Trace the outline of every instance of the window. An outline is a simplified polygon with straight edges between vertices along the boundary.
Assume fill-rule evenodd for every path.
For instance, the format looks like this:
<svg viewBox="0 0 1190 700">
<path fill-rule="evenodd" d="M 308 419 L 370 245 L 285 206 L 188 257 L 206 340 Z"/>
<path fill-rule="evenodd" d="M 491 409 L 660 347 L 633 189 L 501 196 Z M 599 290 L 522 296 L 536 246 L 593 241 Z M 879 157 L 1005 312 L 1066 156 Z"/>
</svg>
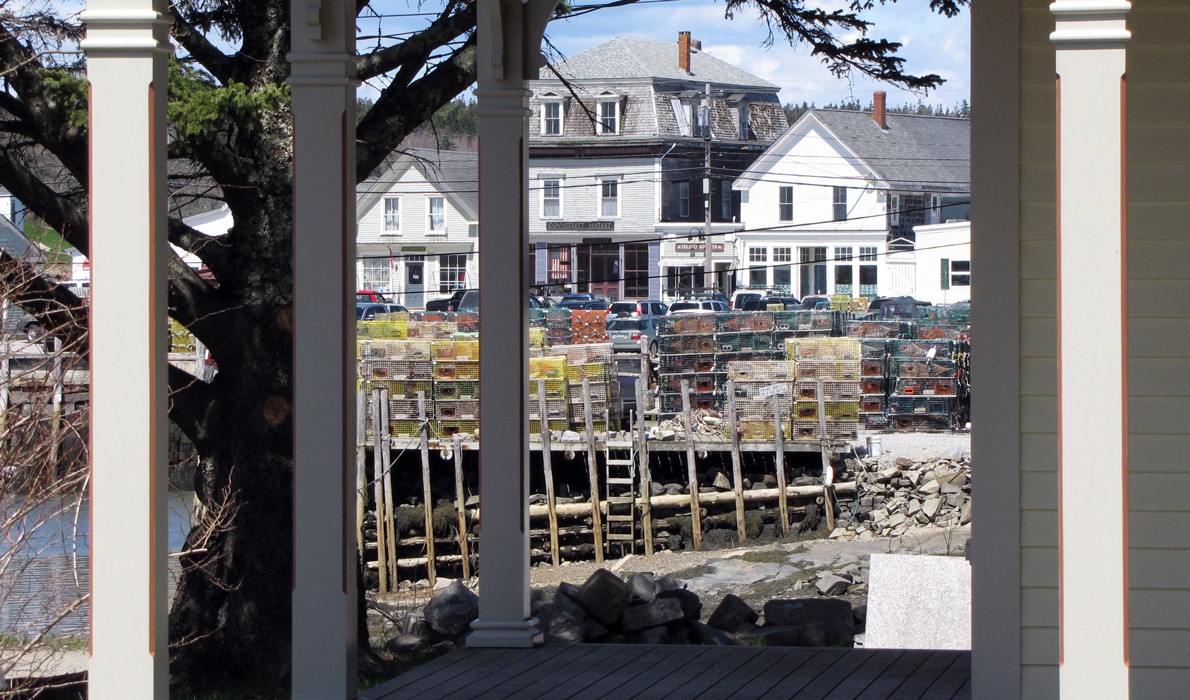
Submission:
<svg viewBox="0 0 1190 700">
<path fill-rule="evenodd" d="M 670 267 L 666 269 L 666 293 L 672 297 L 691 292 L 694 288 L 702 288 L 704 279 L 703 266 L 682 266 L 680 267 Z"/>
<path fill-rule="evenodd" d="M 552 285 L 565 285 L 571 281 L 571 248 L 567 246 L 550 246 L 548 250 L 548 283 Z"/>
<path fill-rule="evenodd" d="M 562 105 L 560 101 L 545 101 L 542 105 L 542 131 L 543 135 L 562 135 Z"/>
<path fill-rule="evenodd" d="M 737 106 L 738 122 L 738 138 L 742 140 L 748 140 L 750 135 L 749 112 L 749 103 L 743 102 Z"/>
<path fill-rule="evenodd" d="M 859 295 L 866 297 L 873 297 L 877 296 L 878 287 L 877 282 L 877 271 L 878 269 L 876 265 L 859 265 Z"/>
<path fill-rule="evenodd" d="M 685 218 L 690 216 L 690 198 L 691 194 L 689 181 L 681 181 L 677 183 L 678 185 L 679 218 Z"/>
<path fill-rule="evenodd" d="M 720 198 L 721 216 L 724 221 L 732 221 L 732 192 L 729 181 L 720 181 Z"/>
<path fill-rule="evenodd" d="M 598 106 L 598 113 L 599 117 L 598 128 L 598 133 L 603 134 L 615 134 L 619 133 L 618 127 L 619 107 L 619 103 L 618 99 L 604 99 L 599 101 Z"/>
<path fill-rule="evenodd" d="M 878 248 L 874 246 L 861 246 L 859 249 L 859 261 L 876 261 L 878 257 Z"/>
<path fill-rule="evenodd" d="M 428 233 L 441 235 L 446 234 L 445 207 L 445 197 L 436 196 L 427 198 L 428 220 Z"/>
<path fill-rule="evenodd" d="M 389 258 L 363 258 L 362 275 L 359 288 L 380 291 L 391 291 L 391 266 Z"/>
<path fill-rule="evenodd" d="M 957 260 L 941 259 L 941 290 L 947 290 L 952 287 L 957 287 L 961 286 L 970 287 L 970 260 Z"/>
<path fill-rule="evenodd" d="M 792 289 L 792 266 L 788 263 L 792 262 L 792 247 L 773 247 L 773 261 L 775 264 L 773 270 L 773 285 L 780 288 L 785 292 L 790 292 Z"/>
<path fill-rule="evenodd" d="M 833 189 L 833 219 L 836 221 L 843 221 L 847 220 L 847 187 L 834 186 Z"/>
<path fill-rule="evenodd" d="M 754 286 L 767 286 L 768 282 L 768 269 L 767 264 L 768 254 L 768 248 L 749 248 L 748 255 L 751 266 L 749 270 L 749 285 Z"/>
<path fill-rule="evenodd" d="M 835 261 L 852 261 L 852 248 L 849 246 L 841 246 L 835 248 Z"/>
<path fill-rule="evenodd" d="M 624 297 L 629 298 L 647 298 L 649 294 L 649 247 L 647 243 L 639 243 L 635 244 L 625 244 L 623 252 L 624 262 L 623 280 L 624 284 Z"/>
<path fill-rule="evenodd" d="M 841 294 L 852 295 L 853 267 L 850 265 L 836 265 L 834 269 L 835 283 L 835 294 Z"/>
<path fill-rule="evenodd" d="M 930 196 L 930 204 L 929 223 L 942 223 L 941 217 L 942 213 L 941 204 L 942 200 L 940 195 L 934 194 Z"/>
<path fill-rule="evenodd" d="M 619 216 L 618 184 L 618 179 L 601 179 L 600 196 L 600 216 L 606 218 Z"/>
<path fill-rule="evenodd" d="M 889 215 L 890 225 L 895 226 L 900 224 L 900 218 L 901 198 L 897 195 L 889 195 Z"/>
<path fill-rule="evenodd" d="M 383 227 L 383 231 L 387 233 L 398 233 L 400 230 L 400 197 L 392 196 L 390 197 L 385 197 L 383 201 L 383 210 L 384 216 Z"/>
<path fill-rule="evenodd" d="M 439 293 L 446 293 L 465 288 L 467 254 L 444 254 L 439 256 Z"/>
<path fill-rule="evenodd" d="M 542 207 L 541 214 L 542 218 L 559 218 L 562 214 L 561 187 L 559 179 L 546 179 L 542 181 Z"/>
<path fill-rule="evenodd" d="M 779 189 L 779 197 L 780 201 L 779 210 L 779 221 L 793 221 L 793 186 L 781 186 Z"/>
</svg>

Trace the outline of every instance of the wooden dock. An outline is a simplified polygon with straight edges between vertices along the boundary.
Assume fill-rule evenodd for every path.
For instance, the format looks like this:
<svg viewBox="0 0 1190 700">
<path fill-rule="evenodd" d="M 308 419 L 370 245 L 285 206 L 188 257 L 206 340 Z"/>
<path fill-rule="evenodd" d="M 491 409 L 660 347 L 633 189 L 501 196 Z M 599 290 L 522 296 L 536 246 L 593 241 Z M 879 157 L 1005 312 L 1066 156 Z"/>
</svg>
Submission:
<svg viewBox="0 0 1190 700">
<path fill-rule="evenodd" d="M 622 698 L 678 700 L 690 698 L 705 700 L 832 698 L 836 700 L 877 699 L 953 700 L 971 698 L 970 651 L 648 645 L 589 645 L 548 645 L 530 649 L 459 649 L 360 694 L 365 700 L 398 700 L 406 698 L 497 699 L 530 698 L 541 700 Z"/>
</svg>

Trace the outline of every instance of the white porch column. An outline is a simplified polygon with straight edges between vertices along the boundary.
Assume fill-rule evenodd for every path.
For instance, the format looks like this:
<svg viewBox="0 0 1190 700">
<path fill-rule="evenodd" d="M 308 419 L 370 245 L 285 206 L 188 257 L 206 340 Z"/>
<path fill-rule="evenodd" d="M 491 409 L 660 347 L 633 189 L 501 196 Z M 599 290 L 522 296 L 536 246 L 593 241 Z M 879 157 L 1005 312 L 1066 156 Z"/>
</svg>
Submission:
<svg viewBox="0 0 1190 700">
<path fill-rule="evenodd" d="M 1060 527 L 1059 562 L 1059 677 L 1062 698 L 1127 697 L 1129 690 L 1128 651 L 1127 447 L 1125 206 L 1124 145 L 1125 45 L 1129 37 L 1124 21 L 1131 4 L 1117 0 L 1060 0 L 1049 6 L 1057 21 L 1051 39 L 1056 45 L 1058 108 L 1058 182 L 1059 506 Z"/>
<path fill-rule="evenodd" d="M 164 698 L 168 696 L 167 579 L 167 462 L 166 407 L 167 367 L 165 127 L 169 17 L 165 0 L 91 0 L 83 17 L 88 33 L 83 43 L 90 86 L 90 182 L 92 287 L 90 336 L 91 366 L 91 645 L 89 691 L 90 698 Z"/>
<path fill-rule="evenodd" d="M 294 325 L 294 541 L 292 698 L 356 698 L 356 580 L 354 444 L 355 386 L 353 293 L 355 282 L 355 164 L 354 3 L 344 0 L 292 1 L 293 32 L 290 59 L 294 136 L 293 311 Z"/>
<path fill-rule="evenodd" d="M 480 0 L 478 10 L 478 87 L 476 91 L 479 120 L 479 260 L 481 301 L 480 388 L 481 439 L 480 466 L 481 531 L 480 548 L 480 611 L 466 645 L 480 647 L 529 647 L 541 641 L 536 619 L 529 616 L 528 453 L 528 339 L 527 296 L 533 270 L 529 257 L 527 215 L 528 92 L 523 81 L 536 78 L 542 64 L 539 42 L 557 0 Z"/>
</svg>

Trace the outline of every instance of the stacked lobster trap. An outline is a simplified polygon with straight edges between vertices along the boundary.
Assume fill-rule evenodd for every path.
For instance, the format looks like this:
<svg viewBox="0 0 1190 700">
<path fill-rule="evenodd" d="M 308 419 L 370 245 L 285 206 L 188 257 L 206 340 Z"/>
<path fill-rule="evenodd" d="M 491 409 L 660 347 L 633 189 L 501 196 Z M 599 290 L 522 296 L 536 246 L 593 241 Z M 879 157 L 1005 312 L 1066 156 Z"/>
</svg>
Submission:
<svg viewBox="0 0 1190 700">
<path fill-rule="evenodd" d="M 569 385 L 567 381 L 567 358 L 563 355 L 550 356 L 530 357 L 529 362 L 529 403 L 530 437 L 540 436 L 542 429 L 542 420 L 546 421 L 546 427 L 552 431 L 569 429 Z M 541 391 L 544 387 L 545 405 L 544 416 L 542 412 Z"/>
<path fill-rule="evenodd" d="M 960 365 L 956 342 L 952 340 L 913 339 L 891 341 L 889 347 L 889 379 L 891 383 L 887 412 L 891 428 L 900 431 L 943 431 L 952 429 L 959 413 L 960 379 Z"/>
<path fill-rule="evenodd" d="M 736 360 L 727 365 L 727 375 L 732 387 L 736 429 L 742 440 L 774 440 L 778 424 L 785 439 L 792 438 L 792 425 L 791 420 L 794 394 L 795 362 L 783 360 Z"/>
<path fill-rule="evenodd" d="M 788 357 L 794 361 L 796 366 L 795 399 L 793 406 L 793 438 L 798 439 L 813 439 L 825 436 L 832 439 L 853 439 L 858 435 L 860 404 L 861 353 L 860 342 L 852 337 L 794 339 L 787 342 Z"/>
<path fill-rule="evenodd" d="M 861 369 L 860 388 L 860 423 L 862 428 L 872 430 L 888 428 L 887 406 L 888 388 L 887 366 L 888 348 L 889 343 L 894 341 L 884 338 L 860 338 Z"/>
<path fill-rule="evenodd" d="M 390 435 L 401 437 L 412 437 L 418 434 L 422 426 L 418 396 L 420 391 L 424 401 L 427 418 L 432 416 L 433 376 L 434 367 L 432 341 L 415 338 L 391 338 L 375 337 L 380 328 L 374 326 L 369 329 L 371 335 L 365 337 L 362 331 L 357 345 L 360 377 L 369 390 L 387 390 Z M 367 401 L 367 432 L 375 435 L 375 417 L 372 402 Z"/>
<path fill-rule="evenodd" d="M 576 345 L 562 345 L 534 351 L 535 356 L 530 358 L 530 438 L 540 437 L 542 415 L 539 389 L 544 381 L 546 404 L 544 419 L 549 430 L 585 430 L 587 400 L 591 403 L 592 429 L 601 432 L 608 430 L 610 421 L 620 415 L 619 383 L 611 345 L 606 343 L 589 343 Z M 584 394 L 584 382 L 587 388 Z"/>
<path fill-rule="evenodd" d="M 683 379 L 689 382 L 691 409 L 719 409 L 722 404 L 722 392 L 726 379 L 726 371 L 718 371 L 716 363 L 715 315 L 705 314 L 664 316 L 660 318 L 658 332 L 659 371 L 658 380 L 658 405 L 662 419 L 672 417 L 683 410 L 681 390 Z"/>
<path fill-rule="evenodd" d="M 432 343 L 434 359 L 433 375 L 434 417 L 437 421 L 436 433 L 444 437 L 475 434 L 479 429 L 479 344 L 477 340 L 437 340 Z"/>
</svg>

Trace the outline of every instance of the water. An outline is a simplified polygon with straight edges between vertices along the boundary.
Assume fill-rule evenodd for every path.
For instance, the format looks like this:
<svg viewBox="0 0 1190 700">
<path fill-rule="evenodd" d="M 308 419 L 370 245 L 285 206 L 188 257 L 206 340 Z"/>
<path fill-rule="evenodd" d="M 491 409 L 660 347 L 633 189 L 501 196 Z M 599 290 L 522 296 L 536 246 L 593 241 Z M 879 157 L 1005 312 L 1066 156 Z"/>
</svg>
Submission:
<svg viewBox="0 0 1190 700">
<path fill-rule="evenodd" d="M 89 607 L 78 600 L 89 591 L 89 502 L 85 500 L 78 503 L 51 499 L 32 508 L 18 519 L 10 517 L 24 505 L 20 497 L 9 496 L 2 504 L 0 516 L 8 516 L 0 526 L 0 634 L 30 637 L 53 623 L 52 635 L 86 634 L 89 620 Z M 169 496 L 168 544 L 170 553 L 181 550 L 190 527 L 193 492 L 171 492 Z M 172 596 L 178 569 L 177 558 L 170 558 L 170 584 L 168 594 Z"/>
</svg>

